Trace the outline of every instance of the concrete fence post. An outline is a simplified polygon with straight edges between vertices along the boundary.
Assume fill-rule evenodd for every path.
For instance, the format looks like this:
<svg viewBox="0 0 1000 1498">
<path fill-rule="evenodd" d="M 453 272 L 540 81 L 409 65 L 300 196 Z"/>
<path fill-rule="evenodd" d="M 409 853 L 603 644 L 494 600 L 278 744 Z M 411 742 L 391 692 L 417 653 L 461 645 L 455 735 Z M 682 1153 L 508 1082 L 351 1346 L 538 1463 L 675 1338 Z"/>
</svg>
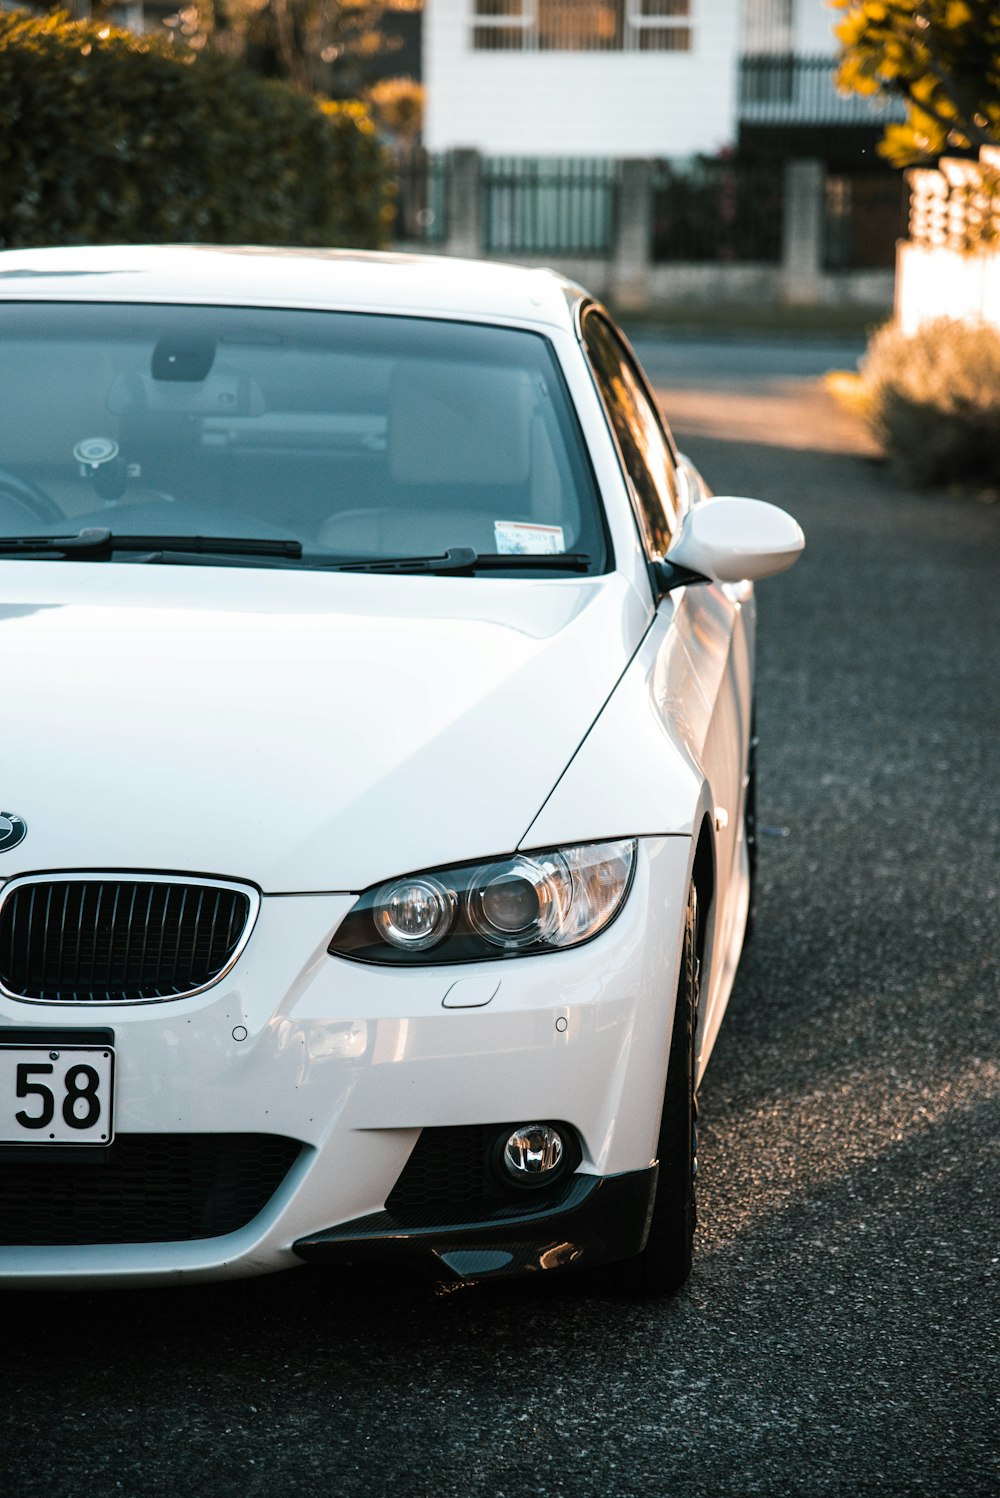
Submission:
<svg viewBox="0 0 1000 1498">
<path fill-rule="evenodd" d="M 825 168 L 823 162 L 811 159 L 790 160 L 784 166 L 784 206 L 782 248 L 782 296 L 785 303 L 815 303 L 821 299 L 825 226 Z"/>
<path fill-rule="evenodd" d="M 482 159 L 476 149 L 460 148 L 451 152 L 449 163 L 447 212 L 448 235 L 444 253 L 455 256 L 476 257 L 484 253 L 482 213 Z"/>
<path fill-rule="evenodd" d="M 650 298 L 649 274 L 651 263 L 652 214 L 652 163 L 646 159 L 624 159 L 621 164 L 610 293 L 615 305 L 624 310 L 642 310 L 648 306 Z"/>
</svg>

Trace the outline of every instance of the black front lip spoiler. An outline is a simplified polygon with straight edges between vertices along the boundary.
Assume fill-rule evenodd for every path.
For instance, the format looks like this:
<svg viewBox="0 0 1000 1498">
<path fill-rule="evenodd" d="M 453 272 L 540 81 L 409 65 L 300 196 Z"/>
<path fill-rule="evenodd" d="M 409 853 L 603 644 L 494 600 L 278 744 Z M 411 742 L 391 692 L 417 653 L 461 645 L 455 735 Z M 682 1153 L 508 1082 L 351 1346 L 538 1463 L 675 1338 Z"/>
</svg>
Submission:
<svg viewBox="0 0 1000 1498">
<path fill-rule="evenodd" d="M 653 1165 L 648 1169 L 607 1177 L 576 1174 L 548 1204 L 513 1214 L 508 1210 L 465 1223 L 446 1222 L 404 1225 L 384 1210 L 299 1239 L 293 1246 L 296 1254 L 308 1263 L 325 1266 L 422 1260 L 445 1270 L 452 1279 L 470 1280 L 597 1265 L 633 1256 L 643 1250 L 648 1232 L 659 1167 Z"/>
</svg>

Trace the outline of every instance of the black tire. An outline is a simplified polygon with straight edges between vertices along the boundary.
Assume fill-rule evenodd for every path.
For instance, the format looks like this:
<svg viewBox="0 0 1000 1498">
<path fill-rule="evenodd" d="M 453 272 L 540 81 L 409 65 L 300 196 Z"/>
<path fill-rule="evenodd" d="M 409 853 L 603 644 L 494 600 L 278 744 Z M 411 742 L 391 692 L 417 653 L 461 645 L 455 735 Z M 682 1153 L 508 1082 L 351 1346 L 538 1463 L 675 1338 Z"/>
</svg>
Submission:
<svg viewBox="0 0 1000 1498">
<path fill-rule="evenodd" d="M 696 888 L 692 882 L 688 895 L 677 997 L 657 1151 L 659 1172 L 649 1234 L 644 1250 L 627 1265 L 634 1289 L 644 1296 L 659 1296 L 674 1292 L 684 1284 L 690 1274 L 696 1218 L 695 1190 L 697 1106 L 695 1088 L 696 1055 L 695 1049 L 700 987 L 700 963 L 698 953 L 699 916 Z"/>
</svg>

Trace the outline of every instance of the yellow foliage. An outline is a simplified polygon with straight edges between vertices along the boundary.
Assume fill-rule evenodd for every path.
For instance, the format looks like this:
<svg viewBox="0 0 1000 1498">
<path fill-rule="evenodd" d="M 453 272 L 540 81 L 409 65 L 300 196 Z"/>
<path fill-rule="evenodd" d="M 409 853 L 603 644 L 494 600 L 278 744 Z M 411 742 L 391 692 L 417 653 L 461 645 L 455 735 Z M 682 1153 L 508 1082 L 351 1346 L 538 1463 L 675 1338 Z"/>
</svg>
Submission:
<svg viewBox="0 0 1000 1498">
<path fill-rule="evenodd" d="M 966 0 L 827 0 L 840 15 L 834 30 L 842 48 L 837 82 L 844 89 L 866 96 L 881 91 L 906 101 L 909 117 L 905 126 L 889 125 L 880 148 L 881 154 L 898 165 L 909 165 L 959 145 L 1000 143 L 1000 3 Z"/>
<path fill-rule="evenodd" d="M 869 418 L 871 411 L 871 399 L 861 375 L 856 372 L 840 370 L 832 370 L 823 377 L 823 384 L 840 406 L 854 414 Z"/>
<path fill-rule="evenodd" d="M 863 15 L 857 14 L 848 17 L 834 28 L 835 36 L 847 47 L 856 45 L 861 40 L 866 28 L 866 22 Z"/>
<path fill-rule="evenodd" d="M 910 125 L 900 124 L 890 124 L 885 127 L 882 139 L 877 148 L 880 155 L 894 166 L 905 167 L 913 163 L 914 155 L 914 131 Z"/>
<path fill-rule="evenodd" d="M 370 87 L 367 94 L 367 99 L 383 129 L 403 143 L 413 143 L 419 136 L 423 123 L 425 104 L 425 89 L 410 77 L 396 77 L 381 80 Z"/>
</svg>

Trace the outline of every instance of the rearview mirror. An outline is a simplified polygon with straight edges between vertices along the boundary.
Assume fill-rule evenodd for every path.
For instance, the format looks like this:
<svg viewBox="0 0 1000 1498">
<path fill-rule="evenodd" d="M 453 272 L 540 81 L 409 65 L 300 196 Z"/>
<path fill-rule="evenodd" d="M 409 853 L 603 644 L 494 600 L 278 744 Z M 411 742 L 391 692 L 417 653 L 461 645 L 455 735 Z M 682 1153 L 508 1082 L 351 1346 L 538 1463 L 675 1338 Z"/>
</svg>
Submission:
<svg viewBox="0 0 1000 1498">
<path fill-rule="evenodd" d="M 805 545 L 804 534 L 795 520 L 783 510 L 768 503 L 740 497 L 719 497 L 694 505 L 684 517 L 679 534 L 662 561 L 653 565 L 662 592 L 686 583 L 703 580 L 721 583 L 763 579 L 788 569 L 797 560 Z"/>
</svg>

